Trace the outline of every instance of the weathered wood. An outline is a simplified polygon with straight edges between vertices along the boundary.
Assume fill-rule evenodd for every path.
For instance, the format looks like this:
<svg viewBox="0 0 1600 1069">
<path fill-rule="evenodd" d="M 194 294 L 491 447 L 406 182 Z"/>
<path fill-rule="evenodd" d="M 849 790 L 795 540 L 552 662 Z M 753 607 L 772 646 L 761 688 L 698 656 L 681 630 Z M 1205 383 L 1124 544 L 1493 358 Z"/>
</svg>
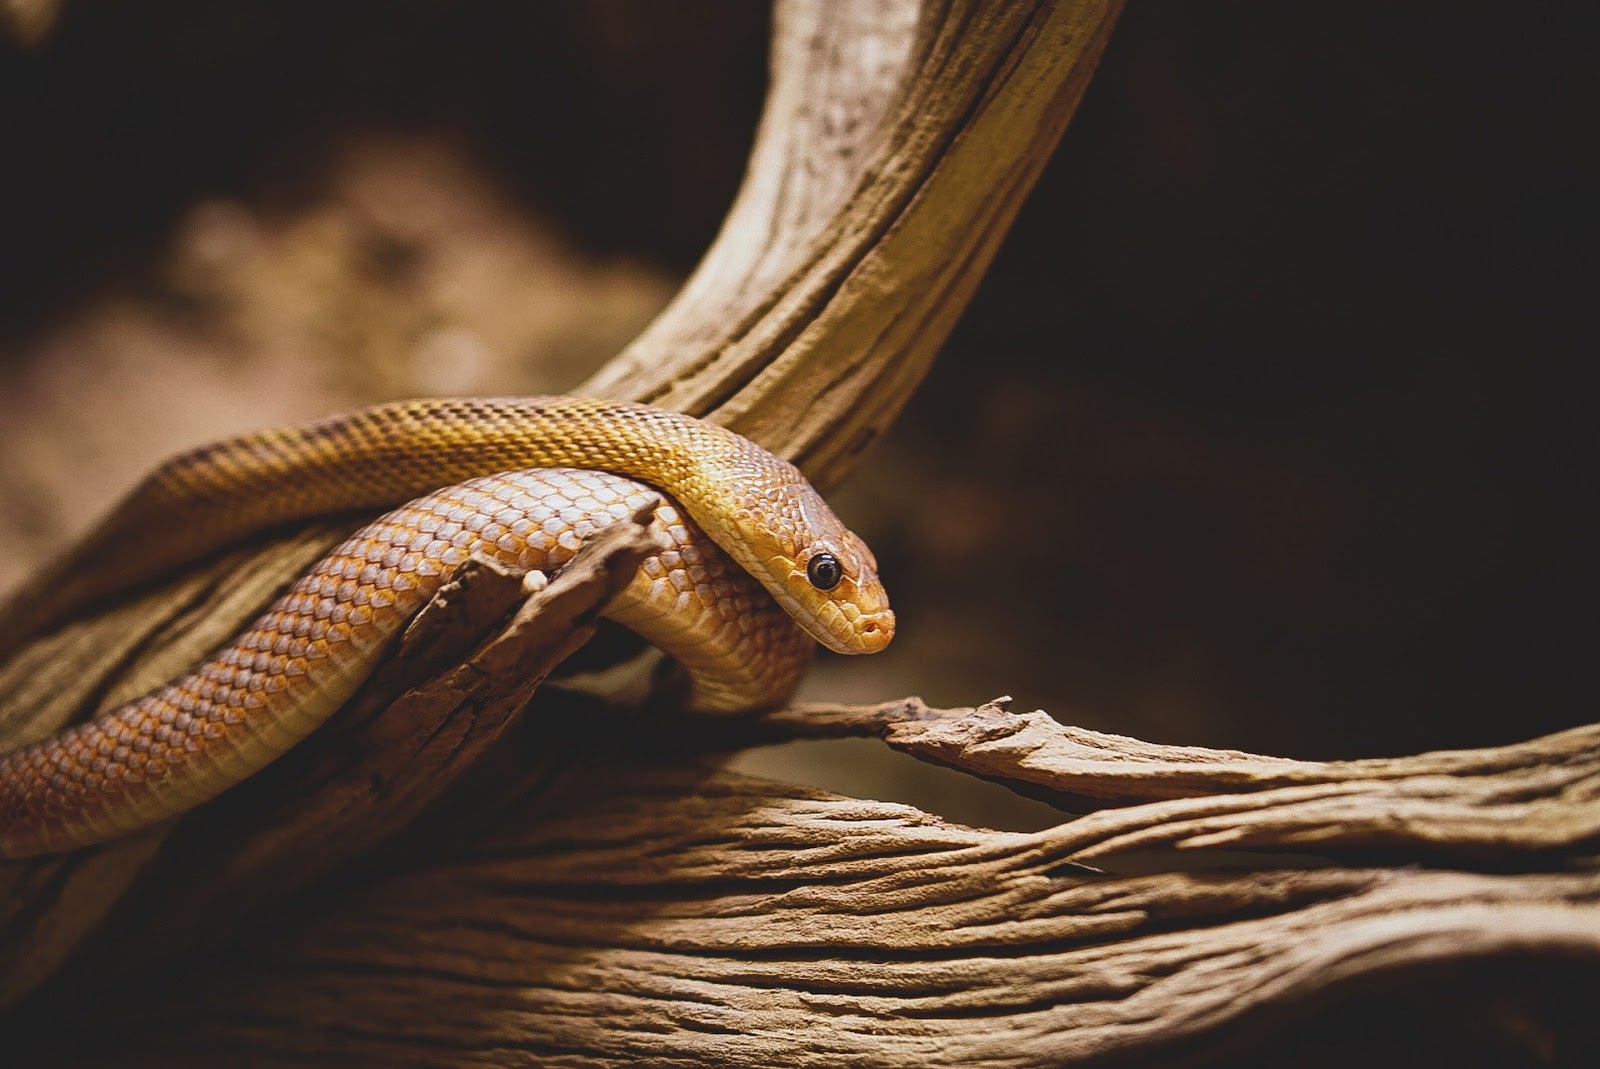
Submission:
<svg viewBox="0 0 1600 1069">
<path fill-rule="evenodd" d="M 242 550 L 191 572 L 127 604 L 74 623 L 27 646 L 0 667 L 0 731 L 7 749 L 41 738 L 78 718 L 121 703 L 171 674 L 173 666 L 191 664 L 216 644 L 217 636 L 239 629 L 258 611 L 261 601 L 298 575 L 344 535 L 347 528 L 322 525 L 279 539 L 266 550 Z M 169 823 L 120 841 L 58 857 L 19 862 L 0 862 L 0 1007 L 10 1004 L 60 967 L 75 947 L 94 931 L 156 853 L 173 826 Z"/>
<path fill-rule="evenodd" d="M 401 831 L 500 741 L 546 676 L 593 635 L 599 614 L 658 545 L 649 527 L 652 508 L 595 536 L 549 584 L 525 593 L 522 579 L 487 561 L 470 562 L 422 611 L 396 652 L 324 729 L 316 745 L 299 748 L 179 825 L 170 844 L 128 889 L 90 954 L 97 976 L 136 975 L 150 963 L 180 951 L 216 950 L 267 906 L 312 885 Z"/>
<path fill-rule="evenodd" d="M 407 852 L 341 892 L 323 892 L 212 967 L 182 979 L 184 999 L 157 990 L 113 1004 L 74 999 L 45 1022 L 53 1064 L 90 1064 L 113 1049 L 131 1064 L 201 1065 L 246 1048 L 264 1064 L 433 1065 L 661 1062 L 688 1064 L 1079 1064 L 1117 1058 L 1212 1058 L 1250 1049 L 1342 994 L 1453 976 L 1474 962 L 1537 965 L 1515 984 L 1470 989 L 1479 1000 L 1550 979 L 1600 990 L 1600 889 L 1592 834 L 1578 833 L 1558 803 L 1600 773 L 1595 728 L 1510 747 L 1363 762 L 1299 762 L 1088 733 L 997 705 L 936 711 L 913 699 L 869 707 L 801 707 L 729 729 L 738 733 L 881 734 L 911 754 L 1008 783 L 1043 785 L 1063 796 L 1157 797 L 1025 835 L 962 827 L 907 806 L 860 800 L 723 773 L 689 754 L 715 746 L 714 731 L 672 749 L 633 720 L 555 702 L 497 750 L 513 766 L 536 755 L 540 770 L 520 773 L 522 800 L 485 819 L 470 806 L 435 820 L 428 850 Z M 1515 1020 L 1484 1021 L 1508 1060 L 1575 1042 L 1531 1010 Z M 1508 797 L 1537 852 L 1457 832 L 1486 814 L 1496 822 Z M 1393 821 L 1388 789 L 1425 787 L 1435 808 Z M 1334 819 L 1289 793 L 1329 783 L 1349 788 Z M 1224 855 L 1225 871 L 1184 871 L 1212 849 L 1244 843 L 1256 856 Z M 1329 864 L 1377 841 L 1401 865 Z M 1078 862 L 1112 865 L 1130 848 L 1147 875 L 1098 874 Z M 1193 828 L 1192 803 L 1227 819 L 1232 838 Z M 1494 872 L 1417 868 L 1417 859 L 1487 865 Z M 1559 754 L 1560 782 L 1539 774 Z"/>
<path fill-rule="evenodd" d="M 0 916 L 0 993 L 15 999 L 55 969 L 99 927 L 109 933 L 88 953 L 96 976 L 137 971 L 176 952 L 219 944 L 266 904 L 295 893 L 405 826 L 493 744 L 524 707 L 539 681 L 592 635 L 598 614 L 657 545 L 646 514 L 609 528 L 585 545 L 558 577 L 523 600 L 522 580 L 482 561 L 469 564 L 435 596 L 402 639 L 400 649 L 319 734 L 317 746 L 301 747 L 191 817 L 140 835 L 57 858 L 0 864 L 7 908 Z"/>
<path fill-rule="evenodd" d="M 953 323 L 1081 96 L 1120 5 L 1114 0 L 855 4 L 844 0 L 780 3 L 774 37 L 772 92 L 746 183 L 719 240 L 683 294 L 640 341 L 590 381 L 587 390 L 663 404 L 726 421 L 805 466 L 820 483 L 836 483 L 904 403 Z M 193 910 L 228 881 L 220 873 L 276 875 L 236 881 L 251 893 L 222 898 L 228 919 L 245 914 L 239 906 L 279 897 L 341 850 L 377 841 L 396 827 L 379 792 L 350 787 L 361 805 L 312 792 L 298 809 L 253 783 L 185 822 L 200 829 L 244 819 L 255 831 L 243 837 L 187 830 L 181 842 L 159 848 L 165 830 L 68 859 L 0 866 L 0 886 L 23 933 L 0 949 L 0 1005 L 53 971 L 129 889 L 136 862 L 117 863 L 118 879 L 98 878 L 76 896 L 59 893 L 69 874 L 102 858 L 163 856 L 144 876 L 144 887 L 182 876 Z M 43 639 L 0 667 L 0 732 L 9 745 L 35 739 L 142 690 L 216 644 L 346 528 L 315 528 L 178 577 L 146 597 Z M 320 732 L 313 752 L 293 756 L 285 768 L 331 753 L 386 750 L 385 724 L 414 723 L 418 734 L 450 737 L 457 704 L 437 692 L 371 721 L 371 736 Z M 308 824 L 329 830 L 322 862 L 277 863 L 250 844 L 276 826 L 280 846 Z M 112 922 L 125 945 L 158 944 L 165 925 L 156 909 Z M 413 781 L 408 797 L 432 798 L 467 766 L 465 760 L 444 762 Z M 543 673 L 520 664 L 505 686 L 528 690 Z M 341 769 L 359 781 L 364 766 L 348 757 Z"/>
<path fill-rule="evenodd" d="M 1315 762 L 1196 747 L 1166 746 L 1065 725 L 1041 711 L 1015 713 L 1004 698 L 973 709 L 937 710 L 911 699 L 873 706 L 800 706 L 760 719 L 738 730 L 780 736 L 877 735 L 902 752 L 997 782 L 1063 808 L 1079 810 L 1132 802 L 1167 803 L 1097 813 L 1074 824 L 1083 860 L 1158 845 L 1190 849 L 1223 847 L 1343 853 L 1389 849 L 1403 850 L 1408 858 L 1539 866 L 1541 855 L 1600 854 L 1600 725 L 1589 725 L 1511 746 L 1354 761 Z"/>
<path fill-rule="evenodd" d="M 1511 1059 L 1571 1057 L 1584 1037 L 1570 1019 L 1549 1016 L 1561 993 L 1600 987 L 1600 727 L 1493 750 L 1349 762 L 1310 762 L 1141 742 L 1077 729 L 999 704 L 939 711 L 912 699 L 869 707 L 802 706 L 750 721 L 694 725 L 625 718 L 599 704 L 546 691 L 519 717 L 532 688 L 591 628 L 594 614 L 646 544 L 620 527 L 503 623 L 524 592 L 512 578 L 478 571 L 437 601 L 352 707 L 285 761 L 177 825 L 66 858 L 0 867 L 0 1002 L 40 988 L 0 1035 L 5 1064 L 547 1065 L 552 1064 L 1069 1064 L 1259 1055 L 1265 1038 L 1346 994 L 1414 985 L 1438 991 L 1467 1041 Z M 839 482 L 904 404 L 961 310 L 1080 97 L 1120 6 L 1115 0 L 961 0 L 885 3 L 788 0 L 777 7 L 771 96 L 745 184 L 718 241 L 673 306 L 585 389 L 711 415 L 799 462 L 822 486 Z M 0 742 L 19 744 L 136 691 L 213 644 L 340 534 L 327 526 L 239 552 L 37 644 L 0 669 Z M 893 748 L 1089 814 L 1030 835 L 959 826 L 911 808 L 720 773 L 715 756 L 747 741 L 850 734 L 879 737 Z M 1441 980 L 1475 961 L 1541 994 L 1504 1012 L 1506 986 L 1452 987 Z"/>
<path fill-rule="evenodd" d="M 715 244 L 675 301 L 635 343 L 578 389 L 681 409 L 723 422 L 796 462 L 820 488 L 837 485 L 900 411 L 953 327 L 1080 101 L 1121 5 L 1119 0 L 964 0 L 870 4 L 779 2 L 772 58 L 772 89 L 746 180 Z"/>
<path fill-rule="evenodd" d="M 1374 868 L 1094 877 L 1069 864 L 1078 840 L 1071 823 L 1032 835 L 959 828 L 905 806 L 851 799 L 714 772 L 631 763 L 599 748 L 568 752 L 558 786 L 418 866 L 321 899 L 220 966 L 185 981 L 183 998 L 135 995 L 47 1025 L 52 1041 L 53 1064 L 88 1064 L 113 1050 L 126 1064 L 205 1065 L 246 1050 L 261 1064 L 415 1065 L 656 1064 L 767 1065 L 1053 1065 L 1213 1054 L 1245 1023 L 1259 1036 L 1348 986 L 1446 973 L 1476 959 L 1544 958 L 1582 964 L 1589 983 L 1600 982 L 1600 877 L 1593 873 L 1512 875 Z"/>
</svg>

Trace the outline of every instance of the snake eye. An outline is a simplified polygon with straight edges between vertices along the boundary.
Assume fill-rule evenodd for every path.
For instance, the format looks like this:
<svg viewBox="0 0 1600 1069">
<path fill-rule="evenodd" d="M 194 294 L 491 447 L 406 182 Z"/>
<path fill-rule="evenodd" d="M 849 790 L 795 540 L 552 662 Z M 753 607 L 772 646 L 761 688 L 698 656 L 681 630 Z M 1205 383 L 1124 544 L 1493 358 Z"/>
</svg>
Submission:
<svg viewBox="0 0 1600 1069">
<path fill-rule="evenodd" d="M 827 552 L 821 552 L 811 557 L 806 569 L 808 579 L 815 588 L 822 591 L 829 591 L 838 585 L 843 576 L 842 568 L 836 557 Z"/>
</svg>

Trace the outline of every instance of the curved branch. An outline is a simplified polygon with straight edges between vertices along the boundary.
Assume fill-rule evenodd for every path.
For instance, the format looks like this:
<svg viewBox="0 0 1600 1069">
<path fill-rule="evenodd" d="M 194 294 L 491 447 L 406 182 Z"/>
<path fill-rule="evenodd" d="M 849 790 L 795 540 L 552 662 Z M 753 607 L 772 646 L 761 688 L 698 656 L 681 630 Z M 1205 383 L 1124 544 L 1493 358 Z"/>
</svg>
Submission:
<svg viewBox="0 0 1600 1069">
<path fill-rule="evenodd" d="M 633 346 L 590 380 L 586 389 L 712 415 L 799 462 L 823 486 L 838 482 L 905 402 L 954 322 L 1072 113 L 1109 34 L 1120 0 L 902 0 L 865 6 L 848 0 L 784 0 L 776 21 L 771 97 L 745 185 L 717 243 L 676 302 Z M 384 770 L 395 722 L 410 725 L 420 738 L 457 736 L 459 707 L 448 686 L 347 734 L 328 730 L 284 768 L 332 760 L 349 788 L 342 804 L 305 808 L 277 770 L 172 828 L 63 859 L 0 866 L 0 899 L 15 903 L 8 928 L 18 936 L 0 949 L 0 1005 L 54 971 L 95 929 L 112 927 L 122 944 L 170 954 L 204 939 L 197 925 L 172 922 L 179 898 L 191 913 L 214 907 L 218 933 L 345 859 L 350 849 L 380 841 L 418 806 L 393 811 L 391 796 L 359 786 Z M 149 596 L 44 638 L 1 667 L 0 745 L 40 737 L 195 660 L 332 542 L 333 530 L 323 526 L 241 553 L 181 577 Z M 442 792 L 469 763 L 455 758 L 420 764 L 404 797 L 424 801 Z M 505 694 L 528 694 L 549 666 L 537 656 L 505 668 Z M 247 836 L 210 832 L 247 815 Z M 310 812 L 319 835 L 299 835 Z"/>
<path fill-rule="evenodd" d="M 1046 1065 L 1217 1056 L 1338 996 L 1407 977 L 1432 992 L 1466 964 L 1532 963 L 1522 978 L 1445 997 L 1463 1041 L 1530 1057 L 1564 1036 L 1548 1007 L 1600 981 L 1600 727 L 1493 750 L 1354 762 L 1310 762 L 1148 743 L 1075 729 L 1001 705 L 934 711 L 913 698 L 876 707 L 801 707 L 749 722 L 658 728 L 549 692 L 523 717 L 532 688 L 590 631 L 594 614 L 646 547 L 640 529 L 622 524 L 504 623 L 525 593 L 513 577 L 475 570 L 424 613 L 402 650 L 311 745 L 179 824 L 71 857 L 0 867 L 0 1002 L 48 983 L 0 1041 L 8 1056 L 47 1042 L 51 1063 L 218 1064 L 241 1051 L 295 1065 L 575 1063 Z M 843 478 L 907 400 L 962 309 L 1082 94 L 1120 5 L 1116 0 L 785 0 L 777 9 L 771 94 L 746 182 L 717 242 L 672 307 L 584 388 L 711 415 L 795 459 L 824 487 Z M 21 743 L 146 686 L 209 647 L 341 533 L 323 526 L 239 553 L 34 645 L 0 669 L 0 745 Z M 900 750 L 1091 814 L 1030 835 L 960 827 L 911 808 L 736 777 L 713 769 L 714 755 L 755 738 L 875 735 Z M 1530 975 L 1538 986 L 1515 1014 L 1478 1012 Z M 167 966 L 194 950 L 223 951 L 183 972 Z M 1106 875 L 1083 865 L 1132 865 L 1147 874 Z"/>
<path fill-rule="evenodd" d="M 743 188 L 715 244 L 675 302 L 620 356 L 579 388 L 711 416 L 794 461 L 821 487 L 836 486 L 899 413 L 952 329 L 1080 101 L 1121 6 L 1120 0 L 956 0 L 946 3 L 857 4 L 849 0 L 790 1 L 778 4 L 771 94 Z"/>
</svg>

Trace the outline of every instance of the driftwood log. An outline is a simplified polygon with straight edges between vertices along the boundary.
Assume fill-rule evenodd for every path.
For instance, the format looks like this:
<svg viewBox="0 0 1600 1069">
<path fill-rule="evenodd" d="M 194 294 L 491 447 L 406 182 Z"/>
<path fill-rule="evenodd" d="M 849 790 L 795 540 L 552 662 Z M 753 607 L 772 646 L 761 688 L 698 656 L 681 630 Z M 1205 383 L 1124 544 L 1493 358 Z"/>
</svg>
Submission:
<svg viewBox="0 0 1600 1069">
<path fill-rule="evenodd" d="M 597 612 L 651 545 L 638 522 L 612 528 L 546 587 L 471 565 L 424 611 L 357 699 L 306 745 L 225 797 L 169 827 L 68 857 L 0 866 L 0 997 L 11 1009 L 0 1043 L 5 1065 L 1006 1064 L 1198 1061 L 1263 1064 L 1580 1062 L 1597 1048 L 1592 1006 L 1600 987 L 1600 726 L 1493 750 L 1332 764 L 1155 744 L 1073 729 L 1004 702 L 937 711 L 912 698 L 869 707 L 801 706 L 751 720 L 703 724 L 649 717 L 540 682 L 594 633 Z M 1080 98 L 1120 6 L 1115 0 L 959 0 L 873 4 L 788 0 L 777 7 L 770 95 L 748 176 L 718 240 L 672 307 L 584 389 L 708 414 L 794 459 L 824 488 L 838 483 L 896 416 L 962 309 Z M 227 634 L 351 525 L 330 523 L 250 546 L 26 648 L 0 670 L 0 746 L 18 745 L 144 689 Z M 848 798 L 721 771 L 722 757 L 755 741 L 860 736 L 1059 806 L 1060 824 L 1029 834 L 956 826 L 908 806 Z"/>
</svg>

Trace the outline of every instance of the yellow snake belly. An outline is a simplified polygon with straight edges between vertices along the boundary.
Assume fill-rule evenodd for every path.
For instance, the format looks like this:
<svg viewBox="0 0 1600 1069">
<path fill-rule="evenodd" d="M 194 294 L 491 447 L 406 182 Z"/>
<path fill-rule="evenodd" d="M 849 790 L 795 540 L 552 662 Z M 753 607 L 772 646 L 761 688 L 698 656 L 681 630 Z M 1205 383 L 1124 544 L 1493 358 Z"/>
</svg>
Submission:
<svg viewBox="0 0 1600 1069">
<path fill-rule="evenodd" d="M 656 517 L 670 547 L 648 561 L 606 613 L 670 653 L 688 670 L 693 706 L 711 711 L 771 706 L 793 693 L 814 638 L 842 652 L 871 652 L 887 643 L 894 626 L 871 556 L 792 466 L 723 429 L 643 406 L 555 398 L 387 405 L 304 428 L 247 436 L 178 457 L 153 474 L 79 547 L 35 581 L 0 616 L 0 641 L 10 648 L 98 600 L 273 523 L 374 505 L 433 489 L 361 530 L 306 574 L 260 619 L 198 668 L 137 701 L 0 758 L 0 856 L 22 857 L 100 842 L 184 812 L 264 766 L 326 720 L 357 688 L 389 640 L 460 562 L 477 553 L 520 569 L 557 570 L 591 532 L 639 509 L 655 492 L 623 475 L 667 492 Z M 583 466 L 519 470 L 531 464 Z"/>
</svg>

